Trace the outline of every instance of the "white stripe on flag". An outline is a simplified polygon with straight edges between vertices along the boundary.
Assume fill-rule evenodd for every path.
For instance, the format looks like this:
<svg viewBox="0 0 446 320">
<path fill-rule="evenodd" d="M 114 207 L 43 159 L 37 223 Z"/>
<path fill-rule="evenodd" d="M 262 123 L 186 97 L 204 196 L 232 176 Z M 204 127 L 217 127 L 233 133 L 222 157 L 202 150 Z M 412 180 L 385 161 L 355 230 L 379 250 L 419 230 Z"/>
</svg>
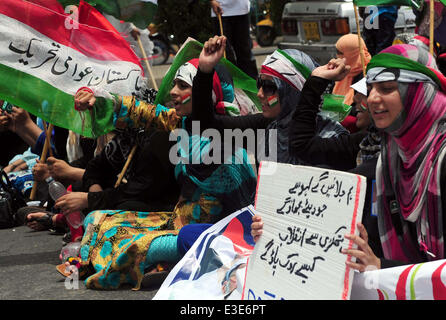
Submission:
<svg viewBox="0 0 446 320">
<path fill-rule="evenodd" d="M 75 94 L 79 88 L 85 86 L 93 88 L 99 92 L 104 91 L 124 95 L 131 95 L 138 81 L 142 80 L 140 67 L 132 62 L 122 61 L 104 61 L 91 58 L 72 48 L 57 43 L 50 38 L 40 33 L 31 27 L 0 13 L 0 44 L 0 63 L 23 72 L 42 79 L 56 88 L 69 94 Z"/>
</svg>

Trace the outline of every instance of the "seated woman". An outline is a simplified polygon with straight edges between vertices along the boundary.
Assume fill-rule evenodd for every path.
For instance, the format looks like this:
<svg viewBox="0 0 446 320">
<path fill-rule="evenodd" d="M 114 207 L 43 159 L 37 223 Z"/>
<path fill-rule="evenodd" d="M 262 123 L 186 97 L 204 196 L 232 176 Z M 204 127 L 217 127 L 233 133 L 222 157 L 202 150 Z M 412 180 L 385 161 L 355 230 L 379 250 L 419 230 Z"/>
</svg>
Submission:
<svg viewBox="0 0 446 320">
<path fill-rule="evenodd" d="M 341 80 L 335 82 L 332 92 L 333 94 L 345 96 L 344 103 L 350 106 L 353 102 L 353 97 L 354 93 L 351 87 L 352 84 L 360 80 L 363 76 L 363 66 L 360 53 L 360 49 L 358 41 L 358 36 L 354 34 L 346 34 L 339 38 L 336 44 L 337 54 L 337 58 L 346 58 L 346 64 L 350 66 L 350 71 L 346 77 Z M 355 116 L 349 115 L 340 123 L 352 133 L 356 132 L 359 130 L 355 125 L 356 121 Z M 361 45 L 364 51 L 364 64 L 367 65 L 371 58 L 364 41 L 361 37 Z"/>
<path fill-rule="evenodd" d="M 45 178 L 51 177 L 68 187 L 72 184 L 72 190 L 75 191 L 79 190 L 86 165 L 89 161 L 93 158 L 96 146 L 96 139 L 80 138 L 80 150 L 82 150 L 82 155 L 78 158 L 68 163 L 62 159 L 58 159 L 56 154 L 47 158 L 45 164 L 39 161 L 33 166 L 32 173 L 34 180 L 44 182 Z M 63 232 L 68 226 L 66 219 L 62 213 L 57 214 L 53 212 L 52 207 L 54 206 L 54 202 L 47 193 L 41 190 L 38 199 L 49 199 L 47 209 L 37 206 L 29 206 L 19 209 L 17 216 L 22 224 L 26 224 L 29 227 L 37 231 L 53 229 Z M 38 144 L 42 145 L 45 138 L 44 131 L 39 138 Z M 72 239 L 76 238 L 81 230 L 73 233 L 74 230 L 71 230 Z M 53 154 L 56 152 L 53 149 Z"/>
<path fill-rule="evenodd" d="M 262 113 L 237 117 L 225 117 L 214 113 L 211 107 L 211 88 L 214 69 L 222 57 L 226 44 L 226 38 L 222 36 L 215 36 L 206 42 L 200 55 L 198 72 L 194 80 L 194 88 L 193 93 L 194 97 L 200 97 L 199 102 L 195 104 L 192 114 L 192 120 L 200 120 L 200 129 L 214 128 L 223 133 L 225 129 L 251 129 L 255 130 L 266 129 L 265 140 L 257 142 L 257 163 L 264 159 L 268 146 L 277 145 L 277 159 L 271 159 L 284 163 L 291 163 L 298 164 L 303 162 L 289 154 L 288 147 L 288 129 L 292 113 L 300 98 L 302 88 L 311 71 L 317 66 L 313 59 L 304 53 L 296 50 L 276 50 L 272 55 L 267 57 L 261 68 L 257 84 L 259 90 L 257 95 L 262 104 Z M 317 121 L 317 131 L 319 135 L 335 136 L 349 133 L 338 123 L 318 116 Z M 273 130 L 277 130 L 277 140 L 274 140 Z"/>
<path fill-rule="evenodd" d="M 168 152 L 173 143 L 169 142 L 168 134 L 162 134 L 161 130 L 167 133 L 178 128 L 191 128 L 191 121 L 185 115 L 189 114 L 192 107 L 189 96 L 184 90 L 191 86 L 193 77 L 196 72 L 197 59 L 193 59 L 177 70 L 174 86 L 170 92 L 174 108 L 167 108 L 159 104 L 156 106 L 148 102 L 138 100 L 134 97 L 114 96 L 114 124 L 118 133 L 102 153 L 89 162 L 83 177 L 83 192 L 74 192 L 66 195 L 56 202 L 56 207 L 64 208 L 66 213 L 83 210 L 87 213 L 99 209 L 117 209 L 147 211 L 163 210 L 168 211 L 172 210 L 177 198 L 176 184 L 173 174 L 173 168 L 168 158 Z M 213 88 L 215 106 L 221 106 L 225 100 L 233 98 L 232 86 L 225 85 L 228 76 L 223 68 L 215 80 L 216 84 Z M 95 104 L 96 99 L 93 92 L 89 90 L 82 89 L 75 95 L 76 108 L 83 110 Z M 134 158 L 124 178 L 128 182 L 115 187 L 116 177 L 124 166 L 126 160 L 134 144 L 138 144 Z"/>
<path fill-rule="evenodd" d="M 192 116 L 193 120 L 200 120 L 200 129 L 215 128 L 222 132 L 226 129 L 266 129 L 268 140 L 257 142 L 257 147 L 264 152 L 257 152 L 259 163 L 263 156 L 269 144 L 277 144 L 277 162 L 303 164 L 312 161 L 295 156 L 289 152 L 288 129 L 291 124 L 292 112 L 301 98 L 301 90 L 306 80 L 316 65 L 312 58 L 302 52 L 295 50 L 276 50 L 273 55 L 268 57 L 263 64 L 257 82 L 259 90 L 257 95 L 262 103 L 262 113 L 231 118 L 218 115 L 213 113 L 209 103 L 210 95 L 210 80 L 213 74 L 213 69 L 221 58 L 224 51 L 226 38 L 216 36 L 205 43 L 199 59 L 199 67 L 197 75 L 194 81 L 193 96 L 199 98 L 198 104 L 194 104 Z M 202 224 L 187 225 L 180 233 L 178 239 L 178 249 L 185 253 L 199 236 L 210 225 Z M 318 136 L 330 137 L 349 134 L 339 123 L 315 115 L 315 131 Z M 277 128 L 277 141 L 273 140 L 269 131 Z"/>
<path fill-rule="evenodd" d="M 204 164 L 198 160 L 209 152 L 210 139 L 197 136 L 189 136 L 186 145 L 178 143 L 178 152 L 183 156 L 175 166 L 175 176 L 181 188 L 180 198 L 172 212 L 115 211 L 111 210 L 92 211 L 86 218 L 84 224 L 86 231 L 81 243 L 80 257 L 81 274 L 88 277 L 86 283 L 87 288 L 108 289 L 118 288 L 122 283 L 129 283 L 137 290 L 140 286 L 145 271 L 153 269 L 160 262 L 176 262 L 179 258 L 177 250 L 177 234 L 182 227 L 190 223 L 211 223 L 217 221 L 224 216 L 248 205 L 253 202 L 256 184 L 255 174 L 247 161 L 246 152 L 242 149 L 235 150 L 230 156 L 232 161 L 221 164 Z M 186 131 L 191 132 L 191 119 L 187 116 L 191 113 L 194 100 L 189 98 L 192 93 L 192 86 L 182 79 L 193 79 L 195 71 L 186 64 L 177 71 L 171 95 L 175 105 L 174 114 L 168 108 L 158 107 L 159 113 L 153 108 L 153 115 L 164 113 L 163 119 L 176 119 Z"/>
<path fill-rule="evenodd" d="M 305 84 L 302 90 L 302 97 L 291 119 L 289 130 L 290 153 L 294 154 L 311 165 L 320 166 L 327 166 L 336 170 L 347 171 L 365 176 L 367 180 L 367 189 L 362 218 L 362 223 L 370 234 L 370 245 L 378 255 L 382 257 L 382 249 L 380 244 L 375 208 L 372 204 L 372 193 L 375 176 L 375 171 L 377 159 L 380 153 L 380 135 L 372 123 L 367 109 L 366 98 L 367 90 L 365 78 L 352 85 L 355 93 L 354 98 L 354 105 L 357 112 L 356 125 L 361 131 L 349 135 L 329 138 L 316 136 L 315 120 L 321 101 L 321 95 L 326 89 L 330 82 L 340 79 L 349 73 L 350 67 L 345 65 L 345 59 L 333 59 L 326 65 L 316 68 Z M 256 216 L 253 220 L 261 223 L 260 217 Z M 253 224 L 253 228 L 256 228 L 257 224 Z"/>
<path fill-rule="evenodd" d="M 377 162 L 376 179 L 379 232 L 384 258 L 379 259 L 369 244 L 369 234 L 362 224 L 358 225 L 360 236 L 350 234 L 345 237 L 358 245 L 358 249 L 346 249 L 342 252 L 358 259 L 357 263 L 347 261 L 347 265 L 362 272 L 369 266 L 377 268 L 435 260 L 444 258 L 443 232 L 445 225 L 442 208 L 446 205 L 446 199 L 441 192 L 444 187 L 445 163 L 443 159 L 446 143 L 444 128 L 446 96 L 446 79 L 438 70 L 432 56 L 425 51 L 412 45 L 393 45 L 371 59 L 367 73 L 367 82 L 369 87 L 368 108 L 375 125 L 382 135 L 381 154 Z M 262 223 L 257 216 L 252 226 L 252 234 L 257 240 L 261 233 Z"/>
<path fill-rule="evenodd" d="M 383 134 L 382 149 L 376 172 L 377 184 L 379 231 L 385 258 L 398 261 L 402 264 L 417 263 L 440 259 L 444 259 L 443 235 L 445 224 L 443 209 L 446 203 L 443 195 L 445 170 L 443 158 L 446 144 L 446 135 L 444 129 L 444 122 L 446 115 L 446 79 L 438 70 L 434 58 L 427 52 L 411 45 L 395 45 L 384 50 L 372 59 L 367 71 L 367 82 L 369 86 L 368 106 L 375 125 Z M 348 250 L 344 252 L 360 259 L 359 263 L 350 263 L 350 267 L 363 271 L 367 265 L 373 265 L 378 268 L 382 268 L 382 261 L 376 257 L 368 245 L 366 233 L 359 236 L 349 235 L 346 239 L 351 239 L 360 247 L 356 250 Z"/>
</svg>

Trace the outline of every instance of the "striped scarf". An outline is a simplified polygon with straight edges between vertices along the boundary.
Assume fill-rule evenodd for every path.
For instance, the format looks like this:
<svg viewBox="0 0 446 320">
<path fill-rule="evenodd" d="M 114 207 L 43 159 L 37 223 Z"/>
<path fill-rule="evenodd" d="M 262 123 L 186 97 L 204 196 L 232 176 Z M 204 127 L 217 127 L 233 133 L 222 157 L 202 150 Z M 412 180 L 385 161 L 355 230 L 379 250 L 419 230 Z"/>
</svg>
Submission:
<svg viewBox="0 0 446 320">
<path fill-rule="evenodd" d="M 270 55 L 265 60 L 261 67 L 260 74 L 271 76 L 278 88 L 277 93 L 279 97 L 280 105 L 281 110 L 279 114 L 266 128 L 265 142 L 258 145 L 260 155 L 265 155 L 267 150 L 271 152 L 270 146 L 275 144 L 277 153 L 277 162 L 297 164 L 303 164 L 302 160 L 289 153 L 289 125 L 294 111 L 300 100 L 301 91 L 307 79 L 318 65 L 310 56 L 301 51 L 293 49 L 287 49 L 283 50 L 277 49 Z M 326 119 L 319 115 L 317 117 L 317 135 L 326 137 L 331 136 L 336 136 L 348 133 L 340 124 L 330 119 Z M 273 130 L 277 130 L 277 136 L 274 135 Z M 259 160 L 263 160 L 261 156 Z"/>
<path fill-rule="evenodd" d="M 439 73 L 434 60 L 428 52 L 411 45 L 395 45 L 384 50 L 373 58 L 368 66 L 367 83 L 397 80 L 403 106 L 403 110 L 391 126 L 384 130 L 381 154 L 377 164 L 376 177 L 379 210 L 378 215 L 379 230 L 385 258 L 413 263 L 423 261 L 421 251 L 428 253 L 428 260 L 444 258 L 443 231 L 443 211 L 441 199 L 440 181 L 442 161 L 446 150 L 446 97 L 444 93 L 445 78 Z M 409 222 L 415 224 L 417 241 L 413 241 L 410 232 Z"/>
</svg>

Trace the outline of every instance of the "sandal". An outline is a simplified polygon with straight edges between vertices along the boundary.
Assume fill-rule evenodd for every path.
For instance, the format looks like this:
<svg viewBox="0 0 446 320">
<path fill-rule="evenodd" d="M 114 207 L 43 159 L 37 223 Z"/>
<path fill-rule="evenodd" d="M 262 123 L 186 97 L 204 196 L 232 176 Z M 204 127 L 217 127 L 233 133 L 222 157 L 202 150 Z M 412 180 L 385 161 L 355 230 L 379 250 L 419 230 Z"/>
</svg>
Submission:
<svg viewBox="0 0 446 320">
<path fill-rule="evenodd" d="M 53 224 L 52 217 L 53 215 L 46 213 L 44 216 L 36 218 L 37 217 L 35 217 L 28 219 L 28 214 L 27 217 L 27 222 L 31 222 L 36 221 L 44 228 L 41 230 L 49 230 L 53 228 Z"/>
<path fill-rule="evenodd" d="M 65 229 L 60 226 L 54 225 L 53 220 L 54 213 L 47 211 L 43 208 L 34 206 L 30 206 L 26 207 L 23 207 L 18 210 L 16 216 L 21 225 L 26 225 L 30 222 L 37 221 L 41 227 L 39 231 L 49 230 L 52 234 L 57 235 L 61 235 L 65 233 Z M 28 215 L 39 212 L 42 212 L 46 214 L 37 218 L 35 217 L 28 219 Z"/>
<path fill-rule="evenodd" d="M 67 277 L 71 276 L 74 272 L 78 272 L 79 274 L 79 278 L 80 278 L 84 277 L 87 273 L 87 264 L 83 263 L 80 257 L 71 257 L 66 260 L 69 264 L 69 266 L 65 263 L 60 264 L 56 266 L 56 270 L 62 275 L 65 277 Z"/>
</svg>

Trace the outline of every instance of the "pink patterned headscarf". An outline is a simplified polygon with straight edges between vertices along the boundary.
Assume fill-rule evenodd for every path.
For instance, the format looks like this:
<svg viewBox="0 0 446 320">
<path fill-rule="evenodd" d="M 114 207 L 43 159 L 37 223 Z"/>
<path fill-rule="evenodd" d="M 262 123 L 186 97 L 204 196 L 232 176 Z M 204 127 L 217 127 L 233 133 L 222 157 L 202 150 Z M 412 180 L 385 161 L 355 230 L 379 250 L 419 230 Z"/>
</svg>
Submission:
<svg viewBox="0 0 446 320">
<path fill-rule="evenodd" d="M 437 83 L 424 74 L 400 68 L 393 69 L 388 66 L 382 69 L 378 66 L 367 71 L 367 83 L 384 81 L 393 75 L 398 84 L 404 110 L 389 128 L 384 129 L 383 143 L 376 173 L 379 211 L 378 216 L 379 230 L 385 258 L 413 263 L 424 261 L 421 251 L 425 252 L 428 260 L 444 259 L 443 226 L 443 210 L 441 194 L 441 176 L 444 156 L 446 152 L 446 97 Z M 396 45 L 383 50 L 382 53 L 389 53 L 405 57 L 438 71 L 435 61 L 429 53 L 412 45 Z M 415 231 L 417 242 L 409 235 Z"/>
</svg>

